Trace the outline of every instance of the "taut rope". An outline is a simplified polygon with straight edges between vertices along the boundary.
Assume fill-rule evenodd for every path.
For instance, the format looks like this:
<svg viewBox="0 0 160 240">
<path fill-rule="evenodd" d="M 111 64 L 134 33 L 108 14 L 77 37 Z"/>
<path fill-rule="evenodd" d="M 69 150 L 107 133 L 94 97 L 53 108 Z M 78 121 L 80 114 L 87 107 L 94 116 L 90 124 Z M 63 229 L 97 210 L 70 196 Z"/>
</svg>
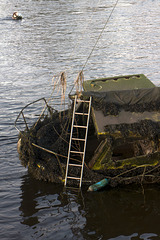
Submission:
<svg viewBox="0 0 160 240">
<path fill-rule="evenodd" d="M 117 5 L 119 0 L 116 0 L 116 1 L 113 7 L 109 16 L 106 21 L 104 26 L 102 30 L 95 43 L 95 44 L 92 49 L 89 55 L 86 60 L 85 64 L 83 66 L 81 71 L 83 71 L 86 66 L 86 65 L 88 62 L 88 61 L 90 58 L 96 46 L 104 31 L 113 13 L 113 12 L 115 9 Z"/>
<path fill-rule="evenodd" d="M 116 0 L 116 1 L 111 11 L 111 12 L 108 17 L 105 23 L 103 28 L 100 33 L 91 51 L 84 64 L 81 71 L 79 72 L 83 73 L 83 71 L 85 68 L 92 54 L 98 43 L 98 42 L 100 39 L 109 21 L 117 5 L 119 0 Z M 69 93 L 69 95 L 70 95 L 72 91 L 75 86 L 77 81 L 75 81 L 75 82 Z"/>
</svg>

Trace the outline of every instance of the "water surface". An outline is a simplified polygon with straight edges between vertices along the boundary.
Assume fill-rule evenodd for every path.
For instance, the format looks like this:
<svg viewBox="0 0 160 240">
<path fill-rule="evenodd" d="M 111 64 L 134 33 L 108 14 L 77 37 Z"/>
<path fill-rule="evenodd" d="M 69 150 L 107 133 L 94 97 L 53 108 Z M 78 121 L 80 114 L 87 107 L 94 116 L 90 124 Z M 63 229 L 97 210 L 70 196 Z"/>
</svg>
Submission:
<svg viewBox="0 0 160 240">
<path fill-rule="evenodd" d="M 160 239 L 159 223 L 160 219 L 160 191 L 159 186 L 148 186 L 144 192 L 142 188 L 110 189 L 101 192 L 90 194 L 84 188 L 80 195 L 70 192 L 66 193 L 62 186 L 40 182 L 33 179 L 21 165 L 18 156 L 16 146 L 18 133 L 14 126 L 14 122 L 20 110 L 28 103 L 42 97 L 50 98 L 53 87 L 52 80 L 53 76 L 65 71 L 67 75 L 67 89 L 68 93 L 76 78 L 78 73 L 85 65 L 84 72 L 85 79 L 114 76 L 119 75 L 144 73 L 156 86 L 160 85 L 159 73 L 160 57 L 160 20 L 159 16 L 160 8 L 160 0 L 119 0 L 117 5 L 103 33 L 90 58 L 88 58 L 115 4 L 114 0 L 87 0 L 68 1 L 60 0 L 29 0 L 23 1 L 1 0 L 0 7 L 0 30 L 1 34 L 0 43 L 0 129 L 0 221 L 1 225 L 0 232 L 1 239 L 107 239 L 111 240 L 132 239 Z M 12 21 L 11 17 L 14 11 L 20 11 L 24 18 L 22 21 Z M 56 102 L 58 97 L 54 91 L 53 95 L 54 99 L 52 105 Z"/>
</svg>

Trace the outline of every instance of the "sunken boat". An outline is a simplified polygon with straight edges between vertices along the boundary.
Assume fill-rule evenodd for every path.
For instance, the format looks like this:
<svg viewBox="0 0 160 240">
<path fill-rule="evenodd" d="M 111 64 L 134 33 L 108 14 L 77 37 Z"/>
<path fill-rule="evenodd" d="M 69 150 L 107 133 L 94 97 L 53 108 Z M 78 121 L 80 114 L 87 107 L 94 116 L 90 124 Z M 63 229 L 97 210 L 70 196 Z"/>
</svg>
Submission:
<svg viewBox="0 0 160 240">
<path fill-rule="evenodd" d="M 134 183 L 139 184 L 160 183 L 160 88 L 155 86 L 144 74 L 136 74 L 134 75 L 120 76 L 82 81 L 83 91 L 77 91 L 73 94 L 69 94 L 70 106 L 66 111 L 57 111 L 43 98 L 29 104 L 23 108 L 17 117 L 15 125 L 19 132 L 19 140 L 17 146 L 20 160 L 23 166 L 28 167 L 28 171 L 37 179 L 52 182 L 59 183 L 71 186 L 77 185 L 84 186 L 93 184 L 104 179 L 108 179 L 107 183 L 112 187 Z M 34 104 L 39 102 L 44 102 L 43 111 L 38 115 L 38 119 L 29 127 L 25 111 Z M 21 130 L 19 129 L 20 121 L 20 117 L 25 127 Z"/>
</svg>

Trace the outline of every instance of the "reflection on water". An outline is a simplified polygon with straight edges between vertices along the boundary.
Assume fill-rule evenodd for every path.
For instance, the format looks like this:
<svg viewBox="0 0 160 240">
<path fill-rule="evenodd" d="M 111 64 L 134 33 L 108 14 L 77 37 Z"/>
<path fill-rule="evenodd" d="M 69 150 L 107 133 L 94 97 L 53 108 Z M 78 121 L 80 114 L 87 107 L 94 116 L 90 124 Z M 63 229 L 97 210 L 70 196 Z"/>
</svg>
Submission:
<svg viewBox="0 0 160 240">
<path fill-rule="evenodd" d="M 29 231 L 33 234 L 36 239 L 53 239 L 53 231 L 55 239 L 65 239 L 66 235 L 68 239 L 97 239 L 120 240 L 142 239 L 146 240 L 153 239 L 159 239 L 160 237 L 159 225 L 160 217 L 160 189 L 158 185 L 156 188 L 151 187 L 139 188 L 133 186 L 121 189 L 107 189 L 103 191 L 94 193 L 89 193 L 84 189 L 79 193 L 74 191 L 66 190 L 61 186 L 47 183 L 40 183 L 32 178 L 28 174 L 23 177 L 21 188 L 22 193 L 20 207 L 21 224 L 29 226 Z M 110 236 L 115 236 L 111 238 Z"/>
<path fill-rule="evenodd" d="M 85 225 L 86 221 L 84 214 L 84 207 L 83 198 L 81 192 L 73 194 L 65 191 L 62 186 L 52 184 L 44 183 L 39 184 L 39 181 L 36 181 L 27 175 L 23 177 L 23 182 L 21 187 L 22 193 L 20 209 L 22 219 L 21 224 L 29 226 L 33 229 L 34 236 L 41 239 L 41 235 L 43 235 L 42 239 L 53 239 L 53 231 L 54 233 L 54 239 L 64 239 L 66 235 L 68 239 L 83 239 L 81 231 Z"/>
<path fill-rule="evenodd" d="M 139 236 L 144 233 L 154 233 L 159 234 L 159 230 L 157 228 L 157 223 L 159 220 L 160 214 L 159 207 L 159 203 L 157 206 L 157 195 L 159 195 L 159 188 L 154 190 L 151 188 L 146 188 L 144 194 L 142 193 L 142 189 L 140 188 L 129 187 L 124 189 L 114 189 L 96 194 L 87 196 L 87 200 L 86 205 L 88 206 L 88 210 L 86 215 L 87 219 L 86 229 L 90 229 L 90 231 L 94 233 L 94 231 L 100 235 L 102 231 L 104 236 L 109 240 L 109 236 L 118 236 L 122 235 L 124 236 L 128 236 L 128 239 L 131 239 L 131 234 L 135 233 Z M 96 227 L 93 225 L 96 221 Z M 154 219 L 151 218 L 155 215 Z M 152 219 L 152 221 L 149 220 Z"/>
<path fill-rule="evenodd" d="M 109 239 L 110 240 L 125 240 L 136 239 L 140 239 L 147 240 L 156 239 L 158 240 L 159 238 L 160 237 L 156 234 L 152 233 L 148 233 L 142 234 L 139 236 L 138 237 L 138 233 L 134 233 L 134 234 L 129 235 L 131 236 L 126 236 L 122 235 L 118 237 Z"/>
<path fill-rule="evenodd" d="M 53 88 L 52 77 L 62 71 L 66 71 L 67 77 L 67 92 L 68 92 L 90 53 L 115 3 L 115 0 L 85 0 L 69 1 L 59 0 L 54 1 L 48 0 L 37 0 L 15 1 L 1 0 L 0 15 L 0 30 L 1 34 L 0 43 L 0 123 L 0 178 L 1 182 L 0 189 L 0 222 L 1 226 L 0 233 L 1 239 L 101 239 L 160 239 L 159 220 L 160 213 L 159 198 L 159 186 L 155 188 L 151 187 L 145 189 L 145 196 L 140 189 L 110 189 L 106 191 L 91 194 L 83 190 L 80 196 L 70 193 L 64 193 L 62 186 L 38 182 L 31 179 L 26 170 L 20 164 L 16 148 L 17 137 L 18 133 L 14 127 L 14 122 L 19 112 L 25 105 L 42 97 L 50 98 Z M 159 41 L 160 37 L 160 20 L 159 16 L 160 6 L 159 0 L 120 0 L 105 30 L 84 70 L 85 79 L 143 73 L 157 85 L 160 85 L 159 75 L 160 51 Z M 21 12 L 24 18 L 21 22 L 9 20 L 15 10 Z M 59 97 L 55 92 L 53 104 L 58 101 Z"/>
</svg>

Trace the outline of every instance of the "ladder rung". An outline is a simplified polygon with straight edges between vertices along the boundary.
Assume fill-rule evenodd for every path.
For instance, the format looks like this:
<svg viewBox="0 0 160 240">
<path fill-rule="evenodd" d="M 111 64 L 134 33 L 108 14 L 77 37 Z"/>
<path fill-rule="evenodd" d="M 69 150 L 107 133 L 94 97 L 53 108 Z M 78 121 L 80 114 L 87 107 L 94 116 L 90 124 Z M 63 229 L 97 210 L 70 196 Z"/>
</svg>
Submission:
<svg viewBox="0 0 160 240">
<path fill-rule="evenodd" d="M 89 103 L 90 101 L 89 100 L 85 100 L 77 99 L 76 102 L 82 102 Z"/>
<path fill-rule="evenodd" d="M 84 152 L 76 151 L 70 151 L 71 153 L 75 153 L 84 154 Z"/>
<path fill-rule="evenodd" d="M 72 179 L 80 180 L 81 178 L 74 177 L 68 176 L 67 177 L 67 178 Z"/>
<path fill-rule="evenodd" d="M 75 114 L 80 115 L 88 115 L 90 114 L 86 113 L 75 112 Z"/>
<path fill-rule="evenodd" d="M 75 190 L 80 191 L 80 188 L 78 187 L 73 187 L 65 186 L 66 189 L 70 189 L 75 191 L 77 191 Z"/>
<path fill-rule="evenodd" d="M 76 138 L 72 138 L 72 140 L 83 141 L 87 140 L 86 139 Z"/>
<path fill-rule="evenodd" d="M 87 100 L 77 99 L 77 96 L 75 96 L 74 103 L 73 111 L 72 124 L 71 129 L 69 146 L 68 151 L 68 156 L 66 169 L 65 182 L 65 187 L 67 184 L 67 179 L 70 179 L 79 180 L 79 188 L 81 188 L 83 171 L 84 161 L 85 154 L 86 148 L 87 138 L 89 121 L 91 106 L 91 97 Z M 74 142 L 72 144 L 72 140 L 85 142 L 84 143 L 84 151 L 82 152 L 77 149 L 75 149 L 76 151 L 70 149 L 73 149 L 72 145 Z M 80 177 L 76 177 L 77 174 L 74 174 L 74 176 L 68 176 L 68 171 L 70 166 L 77 167 L 79 167 L 81 172 L 81 176 L 77 175 Z M 82 112 L 76 111 L 76 103 L 79 103 L 77 102 L 88 103 L 87 108 L 88 106 L 88 111 Z M 76 125 L 79 124 L 75 122 L 76 115 L 86 116 L 87 123 L 82 126 L 83 125 Z M 74 135 L 74 128 L 77 128 L 86 129 L 85 132 L 85 136 L 83 136 L 79 138 L 75 136 Z M 78 163 L 80 164 L 75 164 L 75 162 L 73 162 L 69 163 L 70 157 L 71 156 L 73 155 L 74 157 L 74 154 L 77 154 L 77 157 L 80 157 L 84 159 Z M 78 132 L 78 129 L 77 130 Z"/>
<path fill-rule="evenodd" d="M 78 167 L 82 167 L 82 165 L 78 164 L 69 164 L 67 165 Z"/>
<path fill-rule="evenodd" d="M 87 126 L 74 125 L 72 126 L 74 127 L 83 128 L 87 128 Z"/>
</svg>

